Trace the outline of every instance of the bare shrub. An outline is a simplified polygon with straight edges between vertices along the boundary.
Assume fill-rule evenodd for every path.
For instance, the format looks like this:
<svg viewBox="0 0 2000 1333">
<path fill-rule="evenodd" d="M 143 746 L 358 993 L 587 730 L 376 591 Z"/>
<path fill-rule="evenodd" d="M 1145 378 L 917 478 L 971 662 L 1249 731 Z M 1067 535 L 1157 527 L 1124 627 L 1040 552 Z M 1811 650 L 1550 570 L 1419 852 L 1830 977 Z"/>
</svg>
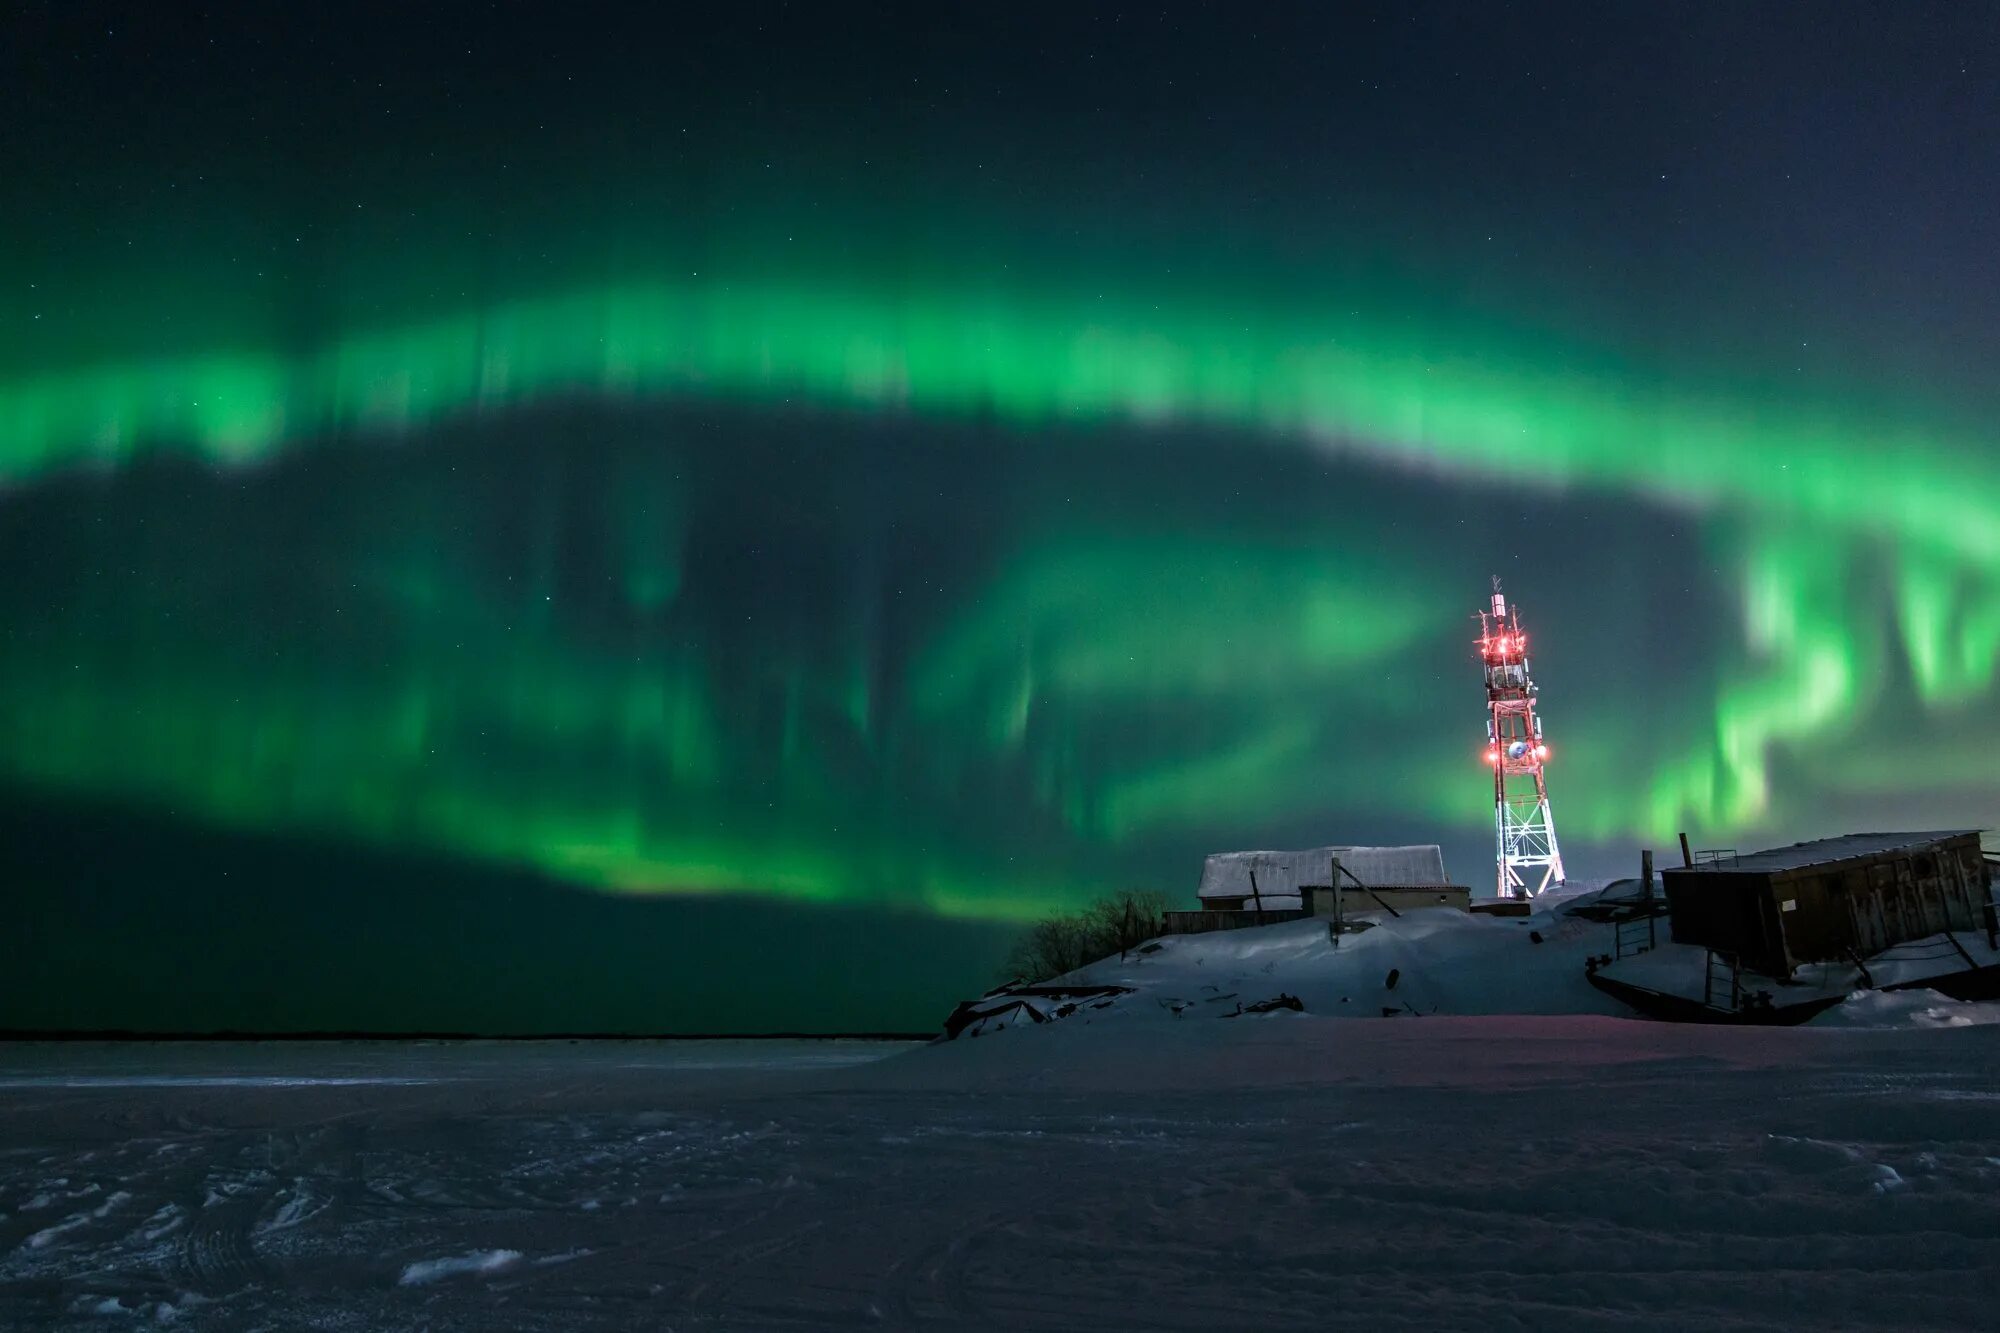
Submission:
<svg viewBox="0 0 2000 1333">
<path fill-rule="evenodd" d="M 1009 978 L 1032 983 L 1059 976 L 1115 953 L 1121 954 L 1160 934 L 1167 896 L 1151 890 L 1125 889 L 1074 912 L 1053 914 L 1030 925 L 1007 956 L 1005 967 Z"/>
</svg>

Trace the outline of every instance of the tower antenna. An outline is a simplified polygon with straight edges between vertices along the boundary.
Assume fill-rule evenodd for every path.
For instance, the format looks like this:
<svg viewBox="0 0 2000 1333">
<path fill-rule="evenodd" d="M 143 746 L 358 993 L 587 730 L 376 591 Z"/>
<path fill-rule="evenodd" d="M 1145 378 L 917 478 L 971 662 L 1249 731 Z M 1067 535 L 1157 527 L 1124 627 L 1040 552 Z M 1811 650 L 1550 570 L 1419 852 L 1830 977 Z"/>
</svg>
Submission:
<svg viewBox="0 0 2000 1333">
<path fill-rule="evenodd" d="M 1509 608 L 1495 575 L 1489 608 L 1480 612 L 1481 634 L 1478 645 L 1482 659 L 1488 706 L 1486 761 L 1494 771 L 1497 894 L 1502 898 L 1531 898 L 1565 877 L 1551 812 L 1544 769 L 1548 754 L 1536 705 L 1537 687 L 1533 684 L 1518 608 Z"/>
</svg>

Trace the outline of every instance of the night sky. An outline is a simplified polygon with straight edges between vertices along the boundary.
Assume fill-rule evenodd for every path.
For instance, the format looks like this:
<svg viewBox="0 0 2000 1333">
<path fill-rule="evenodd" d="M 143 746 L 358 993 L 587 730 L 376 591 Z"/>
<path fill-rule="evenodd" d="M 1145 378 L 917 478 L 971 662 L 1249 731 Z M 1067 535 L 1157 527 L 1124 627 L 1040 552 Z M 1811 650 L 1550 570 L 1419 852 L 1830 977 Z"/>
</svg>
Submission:
<svg viewBox="0 0 2000 1333">
<path fill-rule="evenodd" d="M 0 24 L 0 1027 L 718 1030 L 928 1029 L 955 997 L 987 986 L 1018 922 L 1129 884 L 1191 899 L 1205 850 L 1341 842 L 1441 841 L 1454 879 L 1489 883 L 1492 815 L 1472 617 L 1497 573 L 1528 624 L 1548 731 L 1552 804 L 1572 876 L 1629 872 L 1641 846 L 1758 846 L 1855 828 L 1977 826 L 1995 817 L 2000 581 L 2000 10 L 1974 5 L 945 6 L 194 6 L 27 3 Z"/>
</svg>

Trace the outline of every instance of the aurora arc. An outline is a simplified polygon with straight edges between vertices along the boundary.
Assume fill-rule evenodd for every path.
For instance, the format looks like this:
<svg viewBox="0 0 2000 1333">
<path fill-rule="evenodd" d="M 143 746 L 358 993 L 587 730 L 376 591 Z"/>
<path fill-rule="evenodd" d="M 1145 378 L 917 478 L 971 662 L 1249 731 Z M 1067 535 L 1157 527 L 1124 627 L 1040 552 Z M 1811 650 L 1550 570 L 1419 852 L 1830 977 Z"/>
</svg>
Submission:
<svg viewBox="0 0 2000 1333">
<path fill-rule="evenodd" d="M 2000 468 L 1966 469 L 1979 440 L 1896 417 L 1857 420 L 1853 412 L 1662 388 L 1638 374 L 1621 381 L 1523 365 L 1507 345 L 1454 331 L 1434 339 L 1230 308 L 1176 310 L 1169 294 L 1139 290 L 1113 301 L 1052 294 L 995 299 L 948 289 L 892 295 L 825 282 L 773 286 L 719 278 L 684 285 L 638 284 L 500 304 L 454 317 L 347 337 L 300 356 L 227 352 L 152 359 L 0 383 L 0 410 L 8 424 L 0 476 L 16 482 L 69 466 L 115 465 L 145 447 L 185 448 L 221 465 L 278 457 L 291 445 L 337 431 L 406 431 L 467 410 L 491 411 L 569 392 L 641 396 L 696 392 L 757 398 L 797 392 L 830 404 L 960 413 L 990 410 L 1023 427 L 1050 420 L 1214 421 L 1512 480 L 1616 488 L 1673 503 L 1781 513 L 1906 542 L 1984 567 L 2000 562 Z"/>
<path fill-rule="evenodd" d="M 37 374 L 0 383 L 0 473 L 11 486 L 176 451 L 224 468 L 277 461 L 332 436 L 386 437 L 565 399 L 784 401 L 962 419 L 990 413 L 1011 428 L 1207 423 L 1405 465 L 1536 487 L 1592 489 L 1719 515 L 1736 565 L 1750 658 L 1717 682 L 1713 728 L 1685 733 L 1638 792 L 1568 801 L 1569 815 L 1598 836 L 1753 821 L 1767 810 L 1772 747 L 1835 734 L 1878 681 L 1892 622 L 1925 700 L 1944 706 L 1976 696 L 1990 682 L 2000 622 L 2000 472 L 1970 430 L 1927 413 L 1666 380 L 1503 325 L 1414 328 L 1396 317 L 1326 316 L 1313 304 L 1180 299 L 1166 278 L 1085 296 L 1021 279 L 885 289 L 824 278 L 703 277 L 583 288 L 347 335 L 297 353 L 206 351 Z M 922 901 L 945 914 L 1018 914 L 1066 895 L 1060 883 L 983 882 L 980 869 L 883 847 L 859 852 L 838 800 L 807 801 L 809 831 L 745 869 L 744 840 L 711 843 L 692 828 L 649 831 L 560 799 L 526 820 L 506 795 L 420 784 L 306 797 L 313 817 L 366 834 L 418 837 L 469 855 L 527 861 L 607 889 L 750 888 L 804 898 L 843 896 L 885 879 L 922 883 Z M 253 773 L 186 762 L 170 736 L 125 745 L 85 694 L 12 727 L 6 768 L 31 780 L 177 795 L 216 817 L 253 823 L 282 816 Z M 1147 774 L 1096 773 L 1089 800 L 1047 755 L 1036 788 L 1074 832 L 1114 841 L 1304 762 L 1315 733 L 1250 725 L 1212 753 Z M 1074 622 L 1078 613 L 1035 592 L 1065 582 L 1053 575 L 1016 584 L 1015 603 L 933 648 L 928 706 L 983 707 L 952 692 L 1005 652 L 1006 625 Z M 987 747 L 1021 745 L 1022 709 L 1090 696 L 1110 661 L 1072 630 L 1069 650 L 989 683 Z M 700 785 L 717 749 L 700 684 L 687 675 L 668 691 L 682 703 L 656 734 L 682 780 Z M 260 729 L 285 712 L 275 701 L 234 711 L 218 699 L 200 715 Z M 1887 547 L 1895 574 L 1881 597 L 1856 599 L 1849 585 Z M 394 754 L 385 723 L 359 705 L 347 734 Z M 652 689 L 633 675 L 617 685 L 643 714 Z M 1389 654 L 1419 625 L 1372 637 L 1371 653 Z M 1305 576 L 1280 581 L 1270 607 L 1310 587 Z M 970 653 L 961 676 L 934 663 Z M 1802 525 L 1831 539 L 1771 535 Z M 1458 817 L 1458 805 L 1433 797 L 1434 814 Z M 16 682 L 46 701 L 51 686 Z"/>
</svg>

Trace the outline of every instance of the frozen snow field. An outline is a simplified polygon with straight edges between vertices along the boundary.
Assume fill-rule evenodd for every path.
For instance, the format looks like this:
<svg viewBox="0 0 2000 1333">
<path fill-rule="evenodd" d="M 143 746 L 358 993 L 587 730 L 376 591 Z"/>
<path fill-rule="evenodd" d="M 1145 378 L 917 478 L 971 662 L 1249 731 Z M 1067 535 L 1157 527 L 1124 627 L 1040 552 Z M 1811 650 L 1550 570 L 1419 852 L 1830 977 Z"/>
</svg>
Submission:
<svg viewBox="0 0 2000 1333">
<path fill-rule="evenodd" d="M 933 1047 L 769 1043 L 38 1045 L 0 1046 L 0 1327 L 386 1330 L 1359 1328 L 1990 1329 L 2000 1325 L 2000 1027 L 1681 1028 L 1598 1016 L 1335 1019 L 1289 1013 L 1224 1023 L 1064 1024 Z"/>
</svg>

